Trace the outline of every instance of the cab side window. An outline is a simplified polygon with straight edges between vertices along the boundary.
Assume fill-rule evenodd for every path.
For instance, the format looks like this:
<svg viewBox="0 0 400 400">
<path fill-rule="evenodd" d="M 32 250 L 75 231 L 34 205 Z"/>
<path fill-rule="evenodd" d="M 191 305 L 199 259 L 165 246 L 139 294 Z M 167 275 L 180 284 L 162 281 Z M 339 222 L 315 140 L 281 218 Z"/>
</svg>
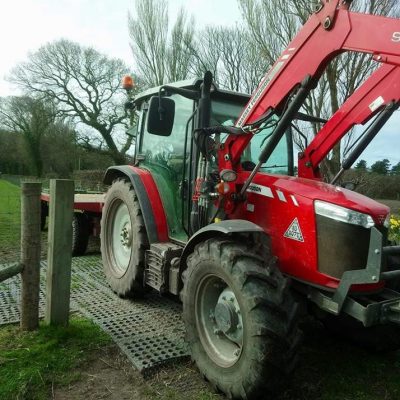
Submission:
<svg viewBox="0 0 400 400">
<path fill-rule="evenodd" d="M 171 135 L 166 137 L 149 134 L 145 129 L 144 138 L 142 142 L 141 152 L 145 157 L 146 163 L 159 165 L 169 169 L 176 173 L 175 180 L 182 179 L 182 170 L 184 159 L 184 145 L 186 124 L 193 111 L 193 101 L 185 98 L 179 95 L 174 95 L 170 97 L 175 101 L 175 116 L 174 123 Z"/>
<path fill-rule="evenodd" d="M 187 99 L 179 95 L 174 95 L 170 97 L 175 101 L 175 117 L 172 132 L 170 136 L 161 136 L 150 134 L 145 127 L 141 144 L 140 152 L 143 160 L 140 162 L 140 166 L 150 171 L 157 185 L 165 209 L 168 222 L 170 236 L 178 238 L 182 235 L 182 215 L 181 194 L 183 182 L 184 163 L 188 162 L 190 147 L 190 134 L 193 126 L 189 125 L 189 133 L 187 151 L 186 156 L 184 153 L 185 135 L 186 127 L 188 120 L 192 114 L 194 105 L 192 100 Z"/>
</svg>

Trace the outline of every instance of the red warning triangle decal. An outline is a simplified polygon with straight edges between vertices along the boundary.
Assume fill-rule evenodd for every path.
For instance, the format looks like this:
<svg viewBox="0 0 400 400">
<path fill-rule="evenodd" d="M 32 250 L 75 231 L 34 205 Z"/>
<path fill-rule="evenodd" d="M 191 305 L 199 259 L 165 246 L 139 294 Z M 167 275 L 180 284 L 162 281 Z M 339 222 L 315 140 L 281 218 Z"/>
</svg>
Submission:
<svg viewBox="0 0 400 400">
<path fill-rule="evenodd" d="M 284 237 L 295 240 L 300 242 L 304 242 L 304 240 L 302 232 L 297 218 L 295 218 L 292 222 L 289 227 L 286 231 L 284 235 Z"/>
</svg>

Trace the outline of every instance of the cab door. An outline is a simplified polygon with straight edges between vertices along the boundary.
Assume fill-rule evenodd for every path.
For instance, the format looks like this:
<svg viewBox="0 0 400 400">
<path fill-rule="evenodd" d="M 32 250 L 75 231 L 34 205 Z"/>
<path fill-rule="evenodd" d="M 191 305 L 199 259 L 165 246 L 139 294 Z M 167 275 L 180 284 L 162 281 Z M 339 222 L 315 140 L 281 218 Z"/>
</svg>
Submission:
<svg viewBox="0 0 400 400">
<path fill-rule="evenodd" d="M 145 125 L 139 147 L 139 166 L 150 171 L 157 185 L 167 218 L 170 237 L 182 241 L 187 241 L 187 236 L 183 223 L 187 207 L 183 204 L 187 199 L 184 192 L 186 185 L 184 181 L 184 171 L 188 169 L 188 164 L 190 148 L 191 133 L 193 129 L 192 124 L 189 122 L 187 139 L 186 154 L 185 153 L 185 140 L 186 128 L 194 107 L 194 102 L 179 95 L 173 95 L 169 97 L 175 101 L 175 117 L 171 135 L 167 136 L 162 136 L 154 135 L 148 132 Z"/>
</svg>

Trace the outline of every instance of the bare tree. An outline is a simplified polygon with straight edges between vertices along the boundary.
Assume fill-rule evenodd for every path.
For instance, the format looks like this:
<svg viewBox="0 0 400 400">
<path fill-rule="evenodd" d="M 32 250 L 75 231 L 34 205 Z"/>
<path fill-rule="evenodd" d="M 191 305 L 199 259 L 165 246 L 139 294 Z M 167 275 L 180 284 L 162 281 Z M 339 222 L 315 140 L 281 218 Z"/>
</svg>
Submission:
<svg viewBox="0 0 400 400">
<path fill-rule="evenodd" d="M 209 26 L 195 33 L 193 18 L 188 18 L 187 14 L 181 9 L 171 30 L 169 30 L 168 5 L 165 0 L 136 0 L 135 5 L 135 18 L 130 14 L 128 23 L 131 40 L 131 47 L 139 73 L 146 86 L 155 86 L 192 77 L 202 77 L 205 71 L 209 70 L 213 73 L 214 79 L 221 87 L 233 90 L 249 92 L 255 89 L 259 78 L 265 71 L 264 66 L 259 57 L 259 49 L 254 44 L 247 30 L 240 26 L 232 27 L 219 27 Z"/>
<path fill-rule="evenodd" d="M 242 91 L 246 93 L 253 93 L 258 86 L 260 82 L 261 77 L 264 76 L 267 71 L 267 67 L 264 60 L 260 56 L 261 51 L 259 47 L 256 43 L 253 43 L 250 33 L 248 31 L 244 31 L 243 35 L 245 38 L 247 44 L 245 48 L 244 57 L 245 62 L 243 63 L 241 71 L 242 81 Z"/>
<path fill-rule="evenodd" d="M 31 164 L 37 177 L 41 177 L 43 172 L 43 159 L 41 147 L 43 139 L 50 126 L 55 122 L 55 109 L 52 104 L 46 103 L 40 100 L 24 96 L 26 97 L 10 97 L 2 99 L 0 103 L 0 124 L 9 131 L 21 134 L 23 137 L 27 152 L 30 157 Z"/>
<path fill-rule="evenodd" d="M 62 120 L 58 118 L 49 128 L 43 138 L 41 146 L 44 169 L 44 173 L 60 178 L 70 178 L 78 161 L 78 152 L 77 133 L 74 128 L 73 124 L 68 121 Z"/>
<path fill-rule="evenodd" d="M 120 78 L 129 71 L 123 61 L 109 58 L 90 47 L 84 47 L 76 43 L 65 40 L 61 40 L 47 44 L 34 53 L 30 54 L 28 61 L 20 64 L 12 70 L 10 80 L 24 89 L 27 93 L 31 93 L 54 102 L 62 115 L 71 117 L 100 134 L 107 146 L 107 150 L 115 163 L 124 163 L 126 153 L 132 143 L 132 137 L 127 137 L 119 146 L 116 140 L 119 128 L 123 127 L 127 120 L 127 114 L 123 106 L 124 97 L 120 88 Z"/>
<path fill-rule="evenodd" d="M 189 51 L 192 53 L 193 57 L 191 65 L 191 74 L 196 77 L 201 77 L 206 71 L 210 71 L 212 73 L 214 81 L 221 85 L 219 74 L 220 59 L 221 57 L 218 50 L 216 50 L 219 45 L 219 36 L 217 33 L 219 28 L 209 26 L 197 32 L 195 36 L 195 40 L 192 42 L 192 46 Z"/>
<path fill-rule="evenodd" d="M 0 128 L 0 141 L 1 145 L 0 156 L 0 172 L 7 174 L 24 175 L 29 173 L 29 166 L 30 162 L 27 158 L 22 155 L 24 148 L 23 138 L 22 135 L 17 134 L 14 132 L 8 131 Z"/>
<path fill-rule="evenodd" d="M 261 50 L 260 54 L 263 58 L 267 67 L 272 65 L 308 18 L 313 11 L 313 4 L 308 0 L 289 0 L 284 2 L 277 0 L 238 0 L 245 22 L 253 40 Z M 369 56 L 355 53 L 345 53 L 336 58 L 328 67 L 318 86 L 308 98 L 304 106 L 306 111 L 317 116 L 328 117 L 337 111 L 340 106 L 371 73 L 376 66 L 374 63 L 369 62 Z M 400 7 L 397 0 L 389 0 L 373 1 L 361 0 L 354 3 L 352 7 L 354 11 L 391 16 L 398 16 Z M 330 159 L 324 163 L 326 176 L 332 176 L 340 167 L 341 154 L 346 151 L 352 140 L 350 135 L 345 143 L 344 150 L 339 144 L 334 148 Z M 309 139 L 318 132 L 321 127 L 317 124 L 309 126 L 302 124 L 300 128 Z M 300 148 L 304 148 L 304 141 L 299 135 L 296 142 Z"/>
<path fill-rule="evenodd" d="M 131 49 L 137 65 L 139 73 L 145 85 L 150 86 L 157 86 L 167 82 L 180 80 L 188 78 L 190 73 L 189 71 L 192 55 L 191 51 L 194 32 L 194 22 L 193 18 L 189 19 L 184 11 L 181 9 L 170 33 L 169 30 L 168 7 L 166 0 L 138 0 L 135 2 L 136 10 L 136 19 L 129 13 L 128 24 L 129 32 L 131 39 Z"/>
<path fill-rule="evenodd" d="M 219 27 L 209 26 L 197 33 L 195 45 L 191 50 L 193 57 L 191 70 L 193 75 L 198 76 L 202 76 L 207 69 L 213 73 L 214 79 L 220 87 L 235 91 L 239 91 L 249 93 L 253 91 L 257 86 L 261 77 L 265 71 L 265 64 L 259 54 L 260 51 L 252 40 L 247 30 L 240 26 L 230 27 Z"/>
<path fill-rule="evenodd" d="M 167 51 L 166 65 L 167 77 L 167 81 L 172 82 L 188 78 L 190 73 L 189 71 L 193 56 L 190 51 L 190 47 L 193 41 L 194 33 L 194 19 L 192 18 L 188 19 L 186 13 L 181 9 L 172 30 L 170 41 Z"/>
</svg>

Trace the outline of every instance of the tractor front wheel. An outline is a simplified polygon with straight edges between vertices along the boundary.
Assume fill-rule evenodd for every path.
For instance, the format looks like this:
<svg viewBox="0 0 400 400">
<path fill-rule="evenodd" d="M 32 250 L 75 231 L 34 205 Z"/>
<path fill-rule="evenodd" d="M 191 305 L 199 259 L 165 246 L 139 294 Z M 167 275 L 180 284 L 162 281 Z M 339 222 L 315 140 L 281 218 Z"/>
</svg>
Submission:
<svg viewBox="0 0 400 400">
<path fill-rule="evenodd" d="M 255 254 L 251 247 L 234 241 L 215 238 L 199 244 L 188 258 L 187 263 L 188 269 L 184 272 L 183 307 L 183 316 L 192 357 L 203 376 L 218 390 L 235 399 L 255 399 L 276 392 L 294 366 L 296 359 L 296 352 L 301 334 L 298 328 L 298 304 L 293 300 L 287 281 L 276 267 L 272 256 L 265 254 L 261 257 Z"/>
<path fill-rule="evenodd" d="M 130 182 L 124 179 L 116 179 L 107 192 L 102 214 L 101 225 L 101 249 L 104 272 L 108 282 L 112 289 L 121 297 L 134 297 L 143 294 L 144 290 L 143 276 L 145 260 L 145 251 L 148 246 L 148 241 L 143 219 L 138 200 L 132 185 Z"/>
</svg>

